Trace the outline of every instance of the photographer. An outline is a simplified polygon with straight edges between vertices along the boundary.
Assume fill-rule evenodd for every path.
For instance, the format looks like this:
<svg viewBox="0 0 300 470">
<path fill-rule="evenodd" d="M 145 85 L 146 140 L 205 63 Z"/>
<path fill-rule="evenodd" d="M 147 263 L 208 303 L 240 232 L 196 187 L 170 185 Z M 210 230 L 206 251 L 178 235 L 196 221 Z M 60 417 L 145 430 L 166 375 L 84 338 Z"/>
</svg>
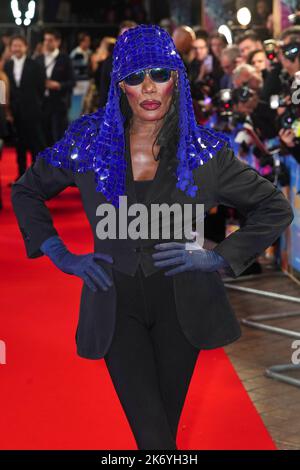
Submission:
<svg viewBox="0 0 300 470">
<path fill-rule="evenodd" d="M 248 57 L 251 52 L 262 48 L 262 43 L 260 39 L 257 34 L 253 31 L 249 30 L 243 33 L 237 38 L 236 43 L 238 45 L 241 58 L 241 63 L 246 63 L 248 59 Z"/>
<path fill-rule="evenodd" d="M 279 50 L 279 59 L 282 65 L 284 71 L 290 79 L 291 85 L 300 69 L 300 34 L 290 35 L 287 41 L 283 41 L 283 43 Z"/>
<path fill-rule="evenodd" d="M 233 83 L 232 79 L 233 73 L 236 68 L 238 64 L 238 60 L 240 56 L 239 49 L 236 45 L 231 45 L 223 49 L 221 53 L 221 59 L 220 57 L 221 66 L 223 70 L 224 74 L 220 81 L 220 89 L 233 89 Z"/>
<path fill-rule="evenodd" d="M 284 59 L 280 47 L 277 52 L 278 45 L 276 46 L 273 53 L 272 51 L 273 59 L 271 69 L 264 83 L 261 96 L 264 101 L 269 101 L 271 96 L 276 94 L 280 95 L 283 91 L 282 74 L 284 67 Z M 295 41 L 300 41 L 300 26 L 293 26 L 284 30 L 281 35 L 280 40 L 283 46 L 286 46 L 290 44 Z"/>
<path fill-rule="evenodd" d="M 300 121 L 299 104 L 300 79 L 299 75 L 300 65 L 300 35 L 291 35 L 283 44 L 280 49 L 279 58 L 283 68 L 281 78 L 284 78 L 285 89 L 283 95 L 279 97 L 279 105 L 277 110 L 279 126 L 280 129 L 279 134 L 281 140 L 289 150 L 296 160 L 300 163 L 300 144 L 299 135 Z"/>
<path fill-rule="evenodd" d="M 251 52 L 248 57 L 248 64 L 252 65 L 257 71 L 259 73 L 262 75 L 263 81 L 265 81 L 270 71 L 270 64 L 266 54 L 264 50 L 262 49 L 258 49 L 256 50 Z"/>
<path fill-rule="evenodd" d="M 273 138 L 277 135 L 277 131 L 275 123 L 276 119 L 276 112 L 270 108 L 269 103 L 267 103 L 261 99 L 262 78 L 255 68 L 248 64 L 242 64 L 234 70 L 233 77 L 234 90 L 233 91 L 233 107 L 234 111 L 240 118 L 240 122 L 248 120 L 252 125 L 254 130 L 261 140 Z"/>
<path fill-rule="evenodd" d="M 263 83 L 261 73 L 257 71 L 254 67 L 248 64 L 241 64 L 234 69 L 233 74 L 233 82 L 234 88 L 238 88 L 242 86 L 246 83 L 252 89 L 258 92 L 261 90 Z"/>
<path fill-rule="evenodd" d="M 284 128 L 279 131 L 279 136 L 282 142 L 286 147 L 291 155 L 295 158 L 298 163 L 300 164 L 300 141 L 296 139 L 295 131 L 292 129 L 284 129 Z"/>
<path fill-rule="evenodd" d="M 194 58 L 188 66 L 188 74 L 191 90 L 192 98 L 196 100 L 204 100 L 205 96 L 211 97 L 216 94 L 219 89 L 219 83 L 223 73 L 219 60 L 214 55 L 210 53 L 209 46 L 209 40 L 207 37 L 203 37 L 203 33 L 201 31 L 196 34 L 196 38 L 193 42 Z"/>
</svg>

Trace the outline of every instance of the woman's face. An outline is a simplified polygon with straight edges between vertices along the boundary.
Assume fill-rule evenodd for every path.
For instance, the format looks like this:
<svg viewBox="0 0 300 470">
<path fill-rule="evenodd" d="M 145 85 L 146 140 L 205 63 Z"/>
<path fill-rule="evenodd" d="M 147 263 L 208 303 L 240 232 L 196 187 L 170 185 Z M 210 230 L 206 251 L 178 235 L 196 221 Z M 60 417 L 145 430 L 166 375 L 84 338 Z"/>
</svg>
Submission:
<svg viewBox="0 0 300 470">
<path fill-rule="evenodd" d="M 177 79 L 177 71 L 172 71 L 170 79 L 167 82 L 159 83 L 153 81 L 148 74 L 146 74 L 144 80 L 141 84 L 132 86 L 127 84 L 123 81 L 119 82 L 119 85 L 126 95 L 134 116 L 139 118 L 140 120 L 151 121 L 162 119 L 168 111 L 171 103 L 175 84 Z M 158 102 L 159 106 L 154 109 L 147 108 L 142 106 L 143 101 L 153 101 L 151 100 Z"/>
<path fill-rule="evenodd" d="M 219 58 L 221 55 L 222 50 L 225 48 L 225 45 L 221 38 L 216 38 L 218 37 L 211 39 L 210 45 L 211 47 L 212 52 L 215 56 Z"/>
</svg>

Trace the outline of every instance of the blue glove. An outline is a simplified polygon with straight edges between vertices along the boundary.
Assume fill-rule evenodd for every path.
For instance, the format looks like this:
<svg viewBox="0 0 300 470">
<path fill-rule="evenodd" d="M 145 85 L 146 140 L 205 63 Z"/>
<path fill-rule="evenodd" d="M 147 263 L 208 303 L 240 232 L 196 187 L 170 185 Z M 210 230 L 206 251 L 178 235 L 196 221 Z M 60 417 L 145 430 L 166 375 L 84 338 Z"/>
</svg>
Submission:
<svg viewBox="0 0 300 470">
<path fill-rule="evenodd" d="M 152 258 L 155 260 L 154 265 L 158 267 L 176 266 L 176 267 L 165 272 L 165 275 L 173 275 L 181 272 L 197 270 L 209 272 L 215 271 L 224 267 L 229 267 L 228 262 L 219 254 L 212 250 L 207 250 L 201 247 L 198 249 L 188 249 L 191 243 L 186 244 L 179 242 L 169 242 L 158 244 L 154 246 L 160 252 L 152 254 Z"/>
<path fill-rule="evenodd" d="M 94 260 L 101 259 L 112 264 L 113 260 L 110 255 L 99 253 L 93 253 L 82 255 L 77 255 L 70 252 L 66 247 L 61 239 L 56 235 L 45 240 L 40 247 L 41 251 L 48 256 L 55 265 L 62 271 L 68 274 L 73 274 L 81 278 L 93 292 L 97 291 L 99 287 L 106 291 L 114 284 L 103 268 Z"/>
</svg>

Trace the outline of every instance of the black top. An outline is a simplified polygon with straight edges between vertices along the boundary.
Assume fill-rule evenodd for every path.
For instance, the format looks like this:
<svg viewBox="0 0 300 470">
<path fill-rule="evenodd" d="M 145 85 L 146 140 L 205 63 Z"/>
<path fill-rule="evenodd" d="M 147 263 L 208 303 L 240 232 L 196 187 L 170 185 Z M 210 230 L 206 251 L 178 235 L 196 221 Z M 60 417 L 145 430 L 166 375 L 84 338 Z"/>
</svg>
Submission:
<svg viewBox="0 0 300 470">
<path fill-rule="evenodd" d="M 137 201 L 139 203 L 140 203 L 144 202 L 146 194 L 147 191 L 153 181 L 153 179 L 149 180 L 134 180 L 135 190 Z"/>
</svg>

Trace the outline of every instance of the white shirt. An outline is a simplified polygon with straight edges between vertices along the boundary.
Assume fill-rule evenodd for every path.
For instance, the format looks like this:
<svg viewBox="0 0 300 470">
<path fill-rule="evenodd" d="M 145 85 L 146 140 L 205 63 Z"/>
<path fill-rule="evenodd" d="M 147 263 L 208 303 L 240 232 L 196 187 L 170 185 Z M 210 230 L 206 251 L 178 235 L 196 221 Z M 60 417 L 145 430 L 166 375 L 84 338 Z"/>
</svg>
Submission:
<svg viewBox="0 0 300 470">
<path fill-rule="evenodd" d="M 90 49 L 86 50 L 84 50 L 79 46 L 72 50 L 72 51 L 70 54 L 70 58 L 73 60 L 76 55 L 77 54 L 81 54 L 83 57 L 83 63 L 86 65 L 88 65 L 90 56 L 92 51 Z"/>
<path fill-rule="evenodd" d="M 59 55 L 59 50 L 57 47 L 53 52 L 44 54 L 45 59 L 45 63 L 46 75 L 48 79 L 50 79 L 52 74 L 53 69 L 55 65 L 57 56 Z"/>
<path fill-rule="evenodd" d="M 51 79 L 52 74 L 56 61 L 56 59 L 60 52 L 58 48 L 56 48 L 53 52 L 47 53 L 44 54 L 44 58 L 46 75 L 47 79 Z M 45 91 L 45 96 L 49 96 L 49 91 L 47 88 Z"/>
<path fill-rule="evenodd" d="M 25 55 L 20 58 L 20 59 L 15 56 L 12 56 L 13 64 L 13 72 L 15 80 L 17 87 L 21 86 L 20 85 L 21 80 L 23 71 L 24 64 L 26 57 L 26 55 Z"/>
</svg>

